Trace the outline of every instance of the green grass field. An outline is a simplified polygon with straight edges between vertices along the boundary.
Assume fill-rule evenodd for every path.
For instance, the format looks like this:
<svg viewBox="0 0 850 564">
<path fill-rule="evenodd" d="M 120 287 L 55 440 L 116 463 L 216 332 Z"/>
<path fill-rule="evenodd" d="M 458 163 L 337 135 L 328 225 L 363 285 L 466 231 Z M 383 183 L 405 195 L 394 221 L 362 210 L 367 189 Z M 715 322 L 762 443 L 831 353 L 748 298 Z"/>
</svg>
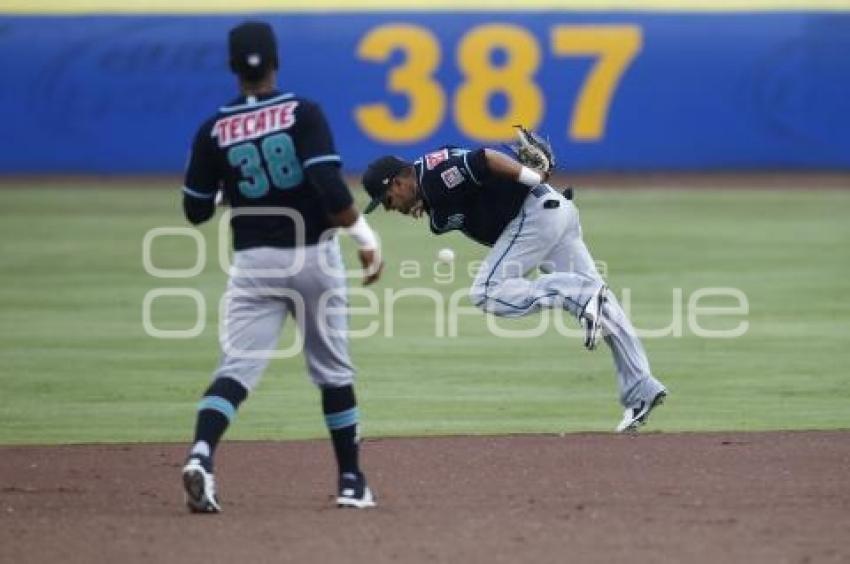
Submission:
<svg viewBox="0 0 850 564">
<path fill-rule="evenodd" d="M 658 191 L 590 190 L 578 194 L 585 236 L 596 258 L 607 263 L 608 278 L 617 295 L 630 288 L 635 326 L 659 330 L 674 322 L 674 300 L 682 309 L 681 335 L 645 339 L 655 373 L 671 388 L 671 399 L 652 419 L 652 431 L 850 428 L 850 300 L 846 299 L 850 274 L 850 191 Z M 179 192 L 157 186 L 115 189 L 60 187 L 4 190 L 0 239 L 3 282 L 0 292 L 0 443 L 52 443 L 116 441 L 184 441 L 190 439 L 196 402 L 217 362 L 217 306 L 226 277 L 218 265 L 217 224 L 203 226 L 208 258 L 202 274 L 191 279 L 158 279 L 148 275 L 142 265 L 142 240 L 151 227 L 185 226 L 179 210 Z M 354 330 L 379 322 L 378 335 L 352 341 L 352 352 L 359 371 L 359 390 L 366 435 L 479 434 L 610 430 L 621 416 L 608 348 L 587 354 L 578 338 L 564 338 L 552 330 L 537 338 L 507 339 L 491 336 L 484 315 L 463 315 L 457 338 L 435 337 L 435 305 L 424 297 L 407 297 L 394 304 L 394 334 L 387 338 L 384 314 L 353 319 Z M 317 397 L 300 358 L 272 362 L 260 388 L 243 407 L 230 438 L 300 438 L 326 435 Z M 377 295 L 411 286 L 433 289 L 445 298 L 471 282 L 464 271 L 448 284 L 434 279 L 435 251 L 448 245 L 457 251 L 459 271 L 486 252 L 457 235 L 431 237 L 426 226 L 400 216 L 377 213 L 370 222 L 384 235 L 387 269 Z M 158 288 L 198 288 L 206 299 L 207 326 L 198 337 L 179 340 L 155 339 L 142 329 L 142 304 L 147 291 Z M 749 313 L 699 321 L 704 327 L 728 330 L 747 320 L 747 334 L 731 340 L 697 337 L 688 322 L 689 297 L 703 287 L 738 287 L 748 298 Z M 189 328 L 195 323 L 195 304 L 187 298 L 162 298 L 150 309 L 155 326 L 166 329 Z M 158 268 L 190 268 L 194 261 L 194 244 L 187 237 L 156 240 L 151 257 Z M 418 261 L 423 268 L 419 278 L 401 278 L 402 261 Z M 533 328 L 539 318 L 496 322 L 505 329 Z M 717 299 L 701 305 L 732 306 L 730 299 Z M 289 344 L 294 328 L 289 323 L 281 345 Z M 366 305 L 365 298 L 353 298 L 353 305 Z"/>
</svg>

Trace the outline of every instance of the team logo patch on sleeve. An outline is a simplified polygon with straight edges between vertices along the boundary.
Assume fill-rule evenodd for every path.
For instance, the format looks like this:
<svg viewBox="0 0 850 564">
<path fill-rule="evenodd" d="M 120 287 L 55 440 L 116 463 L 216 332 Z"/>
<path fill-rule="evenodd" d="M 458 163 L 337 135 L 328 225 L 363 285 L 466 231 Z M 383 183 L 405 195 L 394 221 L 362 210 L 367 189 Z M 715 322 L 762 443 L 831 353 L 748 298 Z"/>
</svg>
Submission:
<svg viewBox="0 0 850 564">
<path fill-rule="evenodd" d="M 447 148 L 442 150 L 433 152 L 425 155 L 425 162 L 427 170 L 431 170 L 441 163 L 449 158 L 449 153 Z"/>
<path fill-rule="evenodd" d="M 452 189 L 457 186 L 461 184 L 464 180 L 463 174 L 460 171 L 457 166 L 453 166 L 440 173 L 440 175 L 443 181 L 448 189 Z"/>
</svg>

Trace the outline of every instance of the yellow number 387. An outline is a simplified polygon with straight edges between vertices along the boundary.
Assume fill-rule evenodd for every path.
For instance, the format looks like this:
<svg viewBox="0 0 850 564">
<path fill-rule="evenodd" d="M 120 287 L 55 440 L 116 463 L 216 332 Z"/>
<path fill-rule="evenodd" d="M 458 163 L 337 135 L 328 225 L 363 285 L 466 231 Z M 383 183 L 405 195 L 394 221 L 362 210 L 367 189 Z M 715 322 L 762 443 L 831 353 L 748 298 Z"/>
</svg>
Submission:
<svg viewBox="0 0 850 564">
<path fill-rule="evenodd" d="M 489 24 L 474 28 L 462 37 L 457 48 L 457 64 L 464 78 L 454 95 L 453 112 L 459 130 L 470 138 L 486 142 L 504 141 L 514 137 L 513 125 L 522 123 L 531 128 L 538 127 L 543 117 L 545 102 L 539 86 L 532 80 L 541 63 L 540 45 L 526 28 L 505 24 Z M 355 110 L 355 120 L 370 138 L 389 143 L 405 143 L 419 141 L 431 135 L 445 119 L 447 96 L 442 85 L 433 78 L 441 60 L 440 43 L 431 31 L 421 26 L 401 24 L 389 24 L 372 29 L 358 44 L 358 58 L 372 62 L 386 62 L 396 50 L 405 54 L 403 62 L 389 71 L 387 78 L 388 91 L 406 96 L 408 103 L 406 115 L 396 116 L 386 104 L 376 103 L 358 106 Z M 625 71 L 641 50 L 643 41 L 641 28 L 633 25 L 559 25 L 551 29 L 551 50 L 557 56 L 597 57 L 595 62 L 583 83 L 575 102 L 566 135 L 574 141 L 594 142 L 603 138 L 609 108 L 616 88 Z M 506 110 L 500 115 L 492 115 L 488 101 L 494 93 L 501 93 L 507 101 Z M 497 49 L 507 54 L 505 63 L 494 67 L 490 60 Z"/>
</svg>

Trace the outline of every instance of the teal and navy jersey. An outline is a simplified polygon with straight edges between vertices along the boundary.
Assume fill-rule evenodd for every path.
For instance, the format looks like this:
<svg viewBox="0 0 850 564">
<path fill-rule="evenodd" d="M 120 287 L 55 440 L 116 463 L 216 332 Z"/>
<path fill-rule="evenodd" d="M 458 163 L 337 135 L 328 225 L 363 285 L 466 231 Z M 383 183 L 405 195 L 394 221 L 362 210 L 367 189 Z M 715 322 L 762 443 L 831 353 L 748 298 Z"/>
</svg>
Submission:
<svg viewBox="0 0 850 564">
<path fill-rule="evenodd" d="M 490 174 L 483 149 L 473 151 L 452 147 L 446 147 L 415 160 L 414 165 L 432 232 L 439 235 L 454 230 L 460 230 L 471 239 L 488 246 L 492 246 L 513 218 L 518 214 L 529 191 L 527 187 L 515 181 L 499 178 Z"/>
<path fill-rule="evenodd" d="M 352 205 L 351 194 L 341 181 L 331 190 L 324 190 L 310 179 L 311 167 L 320 168 L 333 165 L 336 177 L 341 160 L 334 146 L 330 129 L 318 104 L 290 93 L 273 92 L 259 97 L 241 97 L 223 107 L 200 127 L 195 137 L 185 177 L 183 192 L 189 204 L 212 202 L 218 190 L 222 188 L 234 212 L 232 221 L 234 246 L 237 250 L 260 246 L 287 247 L 315 244 L 323 232 L 332 227 L 328 216 Z M 267 214 L 243 208 L 287 208 L 289 216 L 270 209 Z M 304 223 L 303 238 L 296 237 L 297 223 Z M 293 212 L 302 218 L 303 222 L 292 219 Z"/>
</svg>

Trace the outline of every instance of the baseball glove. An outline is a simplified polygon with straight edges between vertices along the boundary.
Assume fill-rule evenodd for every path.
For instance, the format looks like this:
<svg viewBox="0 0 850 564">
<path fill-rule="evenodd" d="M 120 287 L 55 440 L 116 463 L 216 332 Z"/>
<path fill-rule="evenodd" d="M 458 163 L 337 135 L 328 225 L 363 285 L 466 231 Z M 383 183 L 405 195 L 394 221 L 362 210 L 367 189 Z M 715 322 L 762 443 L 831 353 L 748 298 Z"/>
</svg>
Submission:
<svg viewBox="0 0 850 564">
<path fill-rule="evenodd" d="M 517 130 L 518 143 L 510 148 L 515 154 L 518 161 L 522 164 L 541 173 L 544 177 L 548 177 L 556 166 L 554 154 L 550 143 L 535 133 L 528 130 L 521 125 L 514 125 Z"/>
</svg>

